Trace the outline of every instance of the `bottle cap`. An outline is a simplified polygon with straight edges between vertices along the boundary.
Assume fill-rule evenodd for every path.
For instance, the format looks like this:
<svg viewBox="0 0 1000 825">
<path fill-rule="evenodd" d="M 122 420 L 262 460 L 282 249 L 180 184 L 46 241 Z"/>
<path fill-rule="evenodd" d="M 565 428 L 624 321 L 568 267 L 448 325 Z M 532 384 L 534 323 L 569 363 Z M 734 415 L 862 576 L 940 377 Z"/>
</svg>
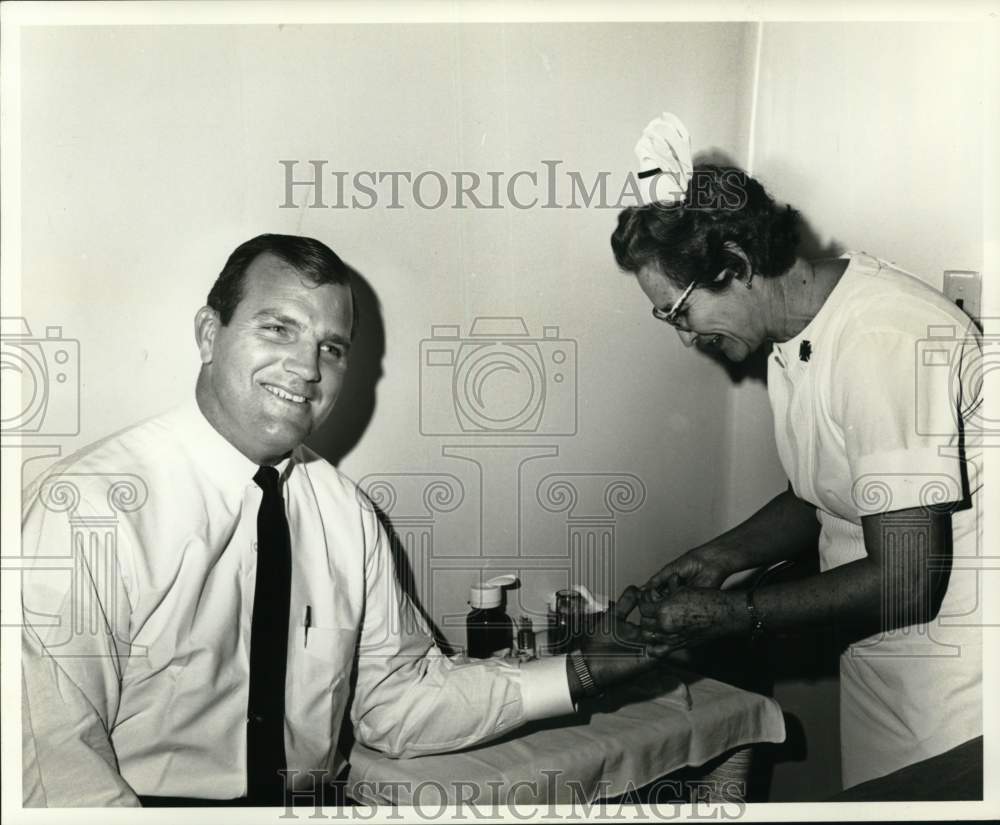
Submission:
<svg viewBox="0 0 1000 825">
<path fill-rule="evenodd" d="M 513 575 L 501 575 L 480 584 L 471 586 L 470 590 L 469 605 L 474 608 L 487 609 L 499 606 L 502 600 L 502 587 L 516 584 L 517 578 Z"/>
</svg>

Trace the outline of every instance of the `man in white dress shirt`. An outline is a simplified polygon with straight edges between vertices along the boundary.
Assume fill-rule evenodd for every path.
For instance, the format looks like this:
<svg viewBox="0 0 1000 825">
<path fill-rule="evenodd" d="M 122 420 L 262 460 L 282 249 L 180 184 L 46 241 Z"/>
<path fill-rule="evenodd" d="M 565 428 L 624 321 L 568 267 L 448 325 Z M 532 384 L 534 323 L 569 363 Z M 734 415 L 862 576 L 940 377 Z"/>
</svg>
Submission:
<svg viewBox="0 0 1000 825">
<path fill-rule="evenodd" d="M 638 639 L 635 627 L 622 621 L 583 640 L 579 653 L 527 663 L 449 659 L 437 648 L 423 619 L 398 585 L 385 532 L 363 494 L 302 442 L 328 416 L 344 380 L 356 317 L 348 270 L 332 250 L 309 238 L 266 234 L 245 242 L 231 255 L 194 323 L 202 364 L 192 402 L 99 442 L 61 462 L 25 495 L 23 554 L 42 557 L 72 554 L 74 570 L 38 570 L 23 578 L 23 787 L 25 806 L 102 806 L 221 801 L 255 805 L 268 798 L 248 785 L 248 708 L 257 563 L 258 516 L 265 494 L 255 478 L 262 467 L 276 478 L 291 555 L 283 722 L 278 722 L 288 780 L 276 773 L 273 781 L 298 789 L 334 779 L 345 765 L 336 743 L 346 709 L 360 742 L 402 757 L 453 750 L 502 735 L 527 721 L 573 711 L 575 699 L 649 666 L 648 655 L 618 641 Z M 631 588 L 619 602 L 618 616 L 625 617 L 636 596 Z M 113 529 L 107 528 L 109 507 L 116 515 Z"/>
</svg>

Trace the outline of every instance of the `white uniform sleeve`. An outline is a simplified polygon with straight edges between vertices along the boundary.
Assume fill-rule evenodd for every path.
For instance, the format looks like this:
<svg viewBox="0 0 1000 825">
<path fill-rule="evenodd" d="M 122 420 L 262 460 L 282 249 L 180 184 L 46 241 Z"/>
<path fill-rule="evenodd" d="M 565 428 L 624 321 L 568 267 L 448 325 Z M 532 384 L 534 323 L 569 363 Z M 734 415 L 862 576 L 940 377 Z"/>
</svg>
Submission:
<svg viewBox="0 0 1000 825">
<path fill-rule="evenodd" d="M 22 556 L 38 558 L 38 566 L 22 573 L 22 776 L 25 807 L 138 806 L 137 796 L 121 776 L 110 736 L 119 705 L 123 657 L 128 653 L 129 608 L 115 561 L 100 557 L 98 548 L 72 544 L 68 513 L 49 511 L 36 496 L 27 507 L 22 530 Z"/>
<path fill-rule="evenodd" d="M 859 516 L 961 501 L 969 495 L 968 469 L 960 454 L 964 436 L 962 419 L 977 402 L 979 391 L 974 367 L 981 352 L 977 338 L 972 335 L 934 341 L 918 334 L 906 334 L 896 330 L 861 330 L 849 338 L 836 360 L 832 377 L 832 412 L 842 429 L 852 484 L 853 499 Z"/>
<path fill-rule="evenodd" d="M 359 742 L 397 758 L 456 750 L 500 736 L 530 720 L 573 712 L 564 656 L 522 664 L 496 660 L 468 660 L 463 657 L 446 657 L 435 644 L 426 622 L 398 585 L 386 534 L 371 511 L 366 512 L 366 535 L 370 540 L 367 561 L 366 609 L 359 644 L 356 693 L 350 713 Z"/>
</svg>

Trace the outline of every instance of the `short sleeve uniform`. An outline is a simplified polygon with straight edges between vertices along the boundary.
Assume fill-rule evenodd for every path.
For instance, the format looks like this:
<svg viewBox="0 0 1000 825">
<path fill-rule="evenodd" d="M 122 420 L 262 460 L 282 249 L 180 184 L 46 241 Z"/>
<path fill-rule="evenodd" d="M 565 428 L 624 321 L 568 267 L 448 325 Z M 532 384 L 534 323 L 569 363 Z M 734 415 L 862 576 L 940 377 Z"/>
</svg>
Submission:
<svg viewBox="0 0 1000 825">
<path fill-rule="evenodd" d="M 769 359 L 768 386 L 780 459 L 797 496 L 815 505 L 821 526 L 820 563 L 823 571 L 866 557 L 861 521 L 865 515 L 952 503 L 953 563 L 947 591 L 937 619 L 867 638 L 850 646 L 841 657 L 842 779 L 846 788 L 940 753 L 982 733 L 981 684 L 980 575 L 975 558 L 982 553 L 981 487 L 977 436 L 981 429 L 981 340 L 970 320 L 932 288 L 910 275 L 866 254 L 851 254 L 845 272 L 819 312 L 799 336 L 775 346 Z M 917 523 L 900 544 L 886 550 L 916 558 L 926 553 L 926 535 Z"/>
</svg>

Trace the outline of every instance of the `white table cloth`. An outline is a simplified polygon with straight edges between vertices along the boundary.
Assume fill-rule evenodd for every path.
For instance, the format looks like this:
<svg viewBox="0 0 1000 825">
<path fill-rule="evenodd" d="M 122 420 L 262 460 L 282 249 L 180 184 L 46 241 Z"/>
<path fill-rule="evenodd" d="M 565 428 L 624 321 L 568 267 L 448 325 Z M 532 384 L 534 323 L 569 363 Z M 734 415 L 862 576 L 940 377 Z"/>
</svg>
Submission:
<svg viewBox="0 0 1000 825">
<path fill-rule="evenodd" d="M 351 753 L 347 793 L 360 801 L 397 805 L 455 803 L 479 790 L 481 802 L 558 804 L 613 797 L 645 785 L 680 768 L 700 766 L 722 754 L 757 742 L 783 742 L 785 730 L 782 712 L 776 701 L 711 679 L 676 670 L 662 669 L 648 673 L 632 684 L 614 689 L 603 699 L 586 707 L 589 712 L 533 723 L 500 740 L 456 753 L 395 761 L 357 743 Z"/>
</svg>

